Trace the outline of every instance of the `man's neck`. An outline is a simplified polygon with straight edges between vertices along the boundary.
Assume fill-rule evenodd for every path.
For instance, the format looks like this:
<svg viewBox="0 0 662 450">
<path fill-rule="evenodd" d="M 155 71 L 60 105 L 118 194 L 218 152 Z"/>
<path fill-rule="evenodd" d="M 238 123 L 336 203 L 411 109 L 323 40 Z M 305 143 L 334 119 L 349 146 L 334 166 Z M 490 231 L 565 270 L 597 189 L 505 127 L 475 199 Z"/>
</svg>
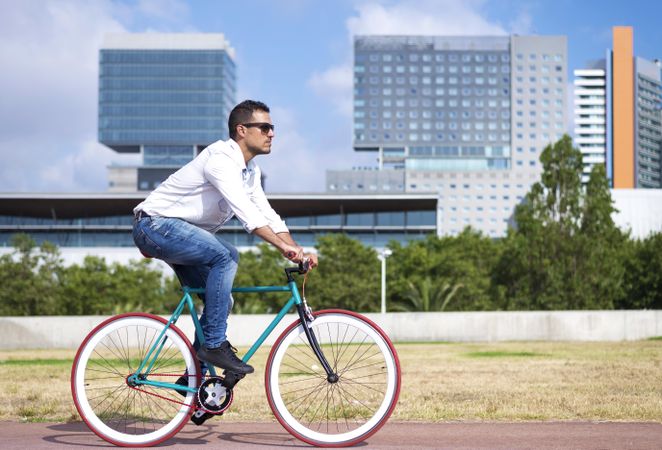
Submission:
<svg viewBox="0 0 662 450">
<path fill-rule="evenodd" d="M 237 142 L 238 145 L 242 153 L 246 165 L 248 164 L 250 160 L 252 160 L 255 156 L 247 147 L 243 141 L 241 142 Z"/>
</svg>

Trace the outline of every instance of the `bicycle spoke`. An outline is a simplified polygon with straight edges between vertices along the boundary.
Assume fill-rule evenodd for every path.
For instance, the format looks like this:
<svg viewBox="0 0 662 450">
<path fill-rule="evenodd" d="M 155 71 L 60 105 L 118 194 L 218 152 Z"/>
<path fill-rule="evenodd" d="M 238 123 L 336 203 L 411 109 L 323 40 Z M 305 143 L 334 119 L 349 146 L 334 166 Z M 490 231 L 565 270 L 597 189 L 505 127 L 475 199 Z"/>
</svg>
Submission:
<svg viewBox="0 0 662 450">
<path fill-rule="evenodd" d="M 110 398 L 114 398 L 110 396 L 112 396 L 120 390 L 127 388 L 127 386 L 123 384 L 118 386 L 113 390 L 105 394 L 101 394 L 95 397 L 88 397 L 88 401 L 97 400 L 95 399 L 102 398 L 106 399 Z M 103 404 L 103 401 L 97 403 L 97 405 L 99 405 Z"/>
<path fill-rule="evenodd" d="M 351 357 L 349 358 L 347 364 L 346 362 L 344 367 L 345 367 L 349 366 L 354 360 L 356 358 L 359 351 L 365 342 L 368 336 L 364 336 L 362 341 L 359 343 Z"/>
<path fill-rule="evenodd" d="M 307 339 L 304 341 L 305 334 L 301 333 L 298 337 L 298 339 L 302 344 L 298 346 L 293 346 L 294 349 L 303 354 L 314 363 L 318 363 L 319 362 L 316 356 L 312 351 L 310 344 Z"/>
<path fill-rule="evenodd" d="M 309 405 L 301 416 L 302 420 L 303 419 L 306 413 L 307 413 L 311 406 L 312 406 L 317 402 L 317 398 L 322 394 L 323 390 L 318 390 Z M 314 412 L 312 418 L 308 421 L 308 425 L 309 427 L 312 423 L 318 412 L 320 408 L 323 404 L 323 402 L 320 402 Z"/>
<path fill-rule="evenodd" d="M 303 398 L 299 399 L 299 401 L 294 408 L 293 410 L 292 408 L 293 414 L 297 409 L 298 411 L 299 406 L 303 404 L 308 400 L 309 400 L 310 396 L 315 394 L 320 391 L 318 390 L 326 383 L 326 379 L 325 381 L 319 383 L 315 386 L 311 388 L 309 393 L 305 396 Z M 292 403 L 298 399 L 294 399 L 287 404 L 291 405 Z"/>
<path fill-rule="evenodd" d="M 327 323 L 326 325 L 329 338 L 329 340 L 328 342 L 332 344 L 328 347 L 330 347 L 332 355 L 332 361 L 337 361 L 334 346 L 332 345 L 333 339 L 332 340 L 330 325 Z M 320 343 L 320 347 L 322 345 L 321 341 Z"/>
<path fill-rule="evenodd" d="M 105 364 L 102 364 L 96 360 L 92 361 L 88 361 L 88 363 L 92 363 L 102 368 L 106 368 L 106 370 L 94 369 L 87 367 L 86 371 L 94 371 L 103 373 L 114 374 L 120 378 L 124 378 L 126 374 L 123 374 L 116 369 L 112 366 L 111 366 L 109 361 L 108 361 L 99 354 L 97 353 L 99 357 L 103 359 Z"/>
<path fill-rule="evenodd" d="M 310 367 L 306 366 L 300 361 L 292 356 L 290 356 L 290 359 L 295 361 L 293 362 L 299 364 L 295 365 L 289 362 L 285 363 L 284 361 L 283 365 L 288 368 L 293 370 L 294 372 L 288 373 L 284 372 L 280 372 L 284 375 L 294 375 L 298 374 L 315 375 L 321 375 L 317 372 L 312 371 Z"/>
<path fill-rule="evenodd" d="M 352 398 L 354 402 L 358 403 L 362 406 L 367 410 L 372 410 L 372 409 L 359 399 L 346 389 L 342 386 L 340 384 L 338 388 L 340 392 L 341 390 L 341 396 L 343 392 L 344 393 L 346 397 L 350 397 Z M 362 418 L 367 420 L 368 418 L 369 417 L 363 416 L 361 416 Z"/>
<path fill-rule="evenodd" d="M 378 365 L 383 366 L 385 366 L 385 362 L 381 360 L 373 363 L 363 365 L 346 369 L 338 375 L 342 376 L 348 372 L 350 372 L 371 367 Z M 386 373 L 386 370 L 383 370 L 382 373 Z"/>
<path fill-rule="evenodd" d="M 345 339 L 349 330 L 349 326 L 347 326 L 346 324 L 344 333 L 342 338 L 337 340 L 339 341 L 337 343 L 338 347 L 338 351 L 337 352 L 338 356 L 336 360 L 336 363 L 334 367 L 334 371 L 337 372 L 337 366 L 341 356 L 340 354 L 340 350 L 342 347 L 342 345 L 345 341 Z M 340 323 L 338 323 L 338 330 L 340 327 Z"/>
<path fill-rule="evenodd" d="M 159 359 L 152 368 L 152 373 L 157 373 L 168 367 L 171 367 L 180 361 L 174 360 L 178 355 L 174 352 L 169 352 L 172 348 L 172 346 L 169 346 L 168 349 L 163 349 L 162 354 L 170 356 L 166 359 L 162 359 L 164 360 Z"/>
<path fill-rule="evenodd" d="M 107 364 L 107 367 L 116 373 L 121 374 L 121 373 L 111 362 L 95 349 L 94 352 L 96 354 Z M 121 357 L 116 354 L 113 349 L 109 348 L 104 342 L 100 342 L 100 344 L 107 348 L 108 351 L 120 361 L 122 360 Z"/>
<path fill-rule="evenodd" d="M 354 339 L 359 331 L 359 330 L 360 329 L 356 328 L 352 337 L 347 343 L 344 347 L 344 348 L 338 359 L 339 359 L 339 362 L 343 356 L 344 356 L 350 345 L 350 344 L 354 342 Z"/>
</svg>

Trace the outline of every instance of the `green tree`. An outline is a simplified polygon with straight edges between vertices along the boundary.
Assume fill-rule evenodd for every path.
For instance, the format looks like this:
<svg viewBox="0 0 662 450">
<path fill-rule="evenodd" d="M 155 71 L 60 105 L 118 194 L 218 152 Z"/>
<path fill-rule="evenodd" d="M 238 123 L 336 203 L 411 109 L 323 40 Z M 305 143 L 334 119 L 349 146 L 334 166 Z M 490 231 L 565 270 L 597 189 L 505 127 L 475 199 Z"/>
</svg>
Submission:
<svg viewBox="0 0 662 450">
<path fill-rule="evenodd" d="M 489 310 L 494 308 L 491 291 L 491 274 L 500 254 L 500 244 L 467 227 L 459 236 L 449 236 L 439 237 L 431 235 L 420 241 L 411 241 L 404 246 L 396 242 L 389 244 L 394 253 L 387 262 L 388 282 L 387 292 L 389 307 L 394 309 L 409 308 L 423 300 L 412 300 L 417 297 L 435 296 L 453 294 L 450 300 L 446 304 L 446 309 L 463 311 L 470 310 Z"/>
<path fill-rule="evenodd" d="M 543 170 L 541 181 L 533 185 L 522 204 L 518 205 L 515 212 L 516 230 L 510 230 L 504 242 L 504 251 L 492 277 L 502 309 L 571 309 L 612 308 L 617 297 L 623 271 L 618 259 L 624 238 L 611 219 L 613 208 L 604 168 L 596 166 L 584 191 L 581 185 L 582 157 L 580 152 L 572 146 L 570 137 L 565 135 L 562 139 L 546 147 L 541 155 Z"/>
<path fill-rule="evenodd" d="M 433 311 L 444 311 L 457 292 L 464 285 L 458 284 L 452 286 L 448 283 L 442 285 L 428 276 L 422 279 L 419 285 L 414 285 L 413 281 L 408 283 L 409 289 L 405 294 L 405 299 L 393 303 L 390 309 L 394 311 L 428 312 Z"/>
<path fill-rule="evenodd" d="M 657 232 L 642 240 L 636 240 L 630 241 L 625 254 L 624 285 L 624 294 L 618 301 L 615 307 L 626 309 L 662 309 L 662 233 Z"/>
<path fill-rule="evenodd" d="M 624 287 L 625 263 L 628 236 L 619 229 L 613 221 L 612 216 L 615 211 L 604 166 L 595 164 L 591 172 L 583 200 L 583 205 L 580 232 L 577 238 L 578 263 L 581 268 L 576 272 L 578 289 L 582 289 L 582 297 L 588 299 L 586 303 L 576 307 L 613 309 L 618 299 L 623 297 Z"/>
<path fill-rule="evenodd" d="M 113 314 L 134 311 L 153 313 L 170 313 L 179 299 L 170 291 L 166 290 L 163 275 L 159 269 L 152 267 L 152 262 L 146 258 L 124 265 L 116 263 L 108 265 L 103 257 L 86 256 L 81 265 L 74 264 L 63 270 L 62 283 L 63 296 L 61 302 L 62 314 L 81 315 L 98 315 Z"/>
<path fill-rule="evenodd" d="M 37 246 L 36 241 L 26 234 L 18 234 L 13 236 L 11 242 L 16 251 L 11 254 L 0 257 L 0 303 L 0 315 L 49 315 L 58 313 L 59 285 L 62 264 L 57 248 L 48 242 L 44 242 L 41 246 Z"/>
<path fill-rule="evenodd" d="M 305 290 L 310 296 L 308 300 L 313 309 L 334 308 L 341 308 L 364 312 L 379 311 L 380 305 L 380 273 L 381 267 L 375 250 L 344 234 L 329 234 L 319 238 L 317 242 L 319 261 L 319 267 L 311 273 Z"/>
<path fill-rule="evenodd" d="M 249 286 L 284 285 L 286 281 L 284 268 L 291 264 L 283 257 L 279 251 L 268 244 L 262 242 L 255 251 L 247 251 L 240 255 L 238 271 L 234 283 L 234 287 Z M 233 313 L 276 313 L 288 299 L 287 294 L 275 292 L 271 293 L 252 294 L 240 293 L 233 294 L 234 302 Z"/>
</svg>

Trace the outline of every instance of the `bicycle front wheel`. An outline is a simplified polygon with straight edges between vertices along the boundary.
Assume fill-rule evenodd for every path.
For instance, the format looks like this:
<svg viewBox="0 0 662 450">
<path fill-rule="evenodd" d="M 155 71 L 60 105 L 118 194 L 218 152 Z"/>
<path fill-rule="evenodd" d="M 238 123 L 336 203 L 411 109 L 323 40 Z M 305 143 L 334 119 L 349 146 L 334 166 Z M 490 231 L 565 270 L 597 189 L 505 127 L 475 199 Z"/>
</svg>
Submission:
<svg viewBox="0 0 662 450">
<path fill-rule="evenodd" d="M 328 381 L 326 373 L 310 346 L 300 321 L 293 323 L 278 338 L 272 349 L 267 362 L 265 379 L 268 401 L 277 420 L 295 437 L 310 444 L 323 447 L 332 446 L 336 447 L 353 445 L 366 439 L 374 433 L 385 423 L 395 407 L 399 395 L 401 376 L 397 354 L 390 340 L 380 328 L 368 319 L 356 313 L 340 310 L 317 311 L 311 327 L 326 358 L 339 379 L 335 384 Z"/>
<path fill-rule="evenodd" d="M 71 386 L 74 402 L 79 414 L 92 431 L 105 440 L 119 446 L 151 446 L 164 441 L 175 435 L 185 424 L 190 415 L 195 399 L 195 393 L 187 393 L 186 397 L 171 389 L 139 384 L 132 386 L 127 378 L 135 372 L 153 347 L 160 352 L 145 378 L 150 381 L 173 383 L 181 376 L 188 374 L 189 387 L 198 387 L 200 380 L 199 363 L 187 338 L 179 329 L 171 325 L 159 341 L 159 337 L 168 322 L 162 318 L 154 315 L 136 313 L 115 316 L 102 323 L 89 334 L 79 348 L 72 367 Z"/>
</svg>

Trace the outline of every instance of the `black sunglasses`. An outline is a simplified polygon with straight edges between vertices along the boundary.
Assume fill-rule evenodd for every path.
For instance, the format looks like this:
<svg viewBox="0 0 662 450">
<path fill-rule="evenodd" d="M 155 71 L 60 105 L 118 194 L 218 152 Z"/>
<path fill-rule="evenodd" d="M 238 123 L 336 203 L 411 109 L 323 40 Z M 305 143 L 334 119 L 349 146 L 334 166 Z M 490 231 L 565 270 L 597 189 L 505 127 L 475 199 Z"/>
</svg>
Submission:
<svg viewBox="0 0 662 450">
<path fill-rule="evenodd" d="M 274 131 L 275 127 L 273 124 L 265 122 L 256 122 L 254 123 L 247 123 L 241 124 L 242 126 L 247 127 L 258 127 L 261 131 L 264 134 L 268 134 L 270 130 L 271 131 Z"/>
</svg>

